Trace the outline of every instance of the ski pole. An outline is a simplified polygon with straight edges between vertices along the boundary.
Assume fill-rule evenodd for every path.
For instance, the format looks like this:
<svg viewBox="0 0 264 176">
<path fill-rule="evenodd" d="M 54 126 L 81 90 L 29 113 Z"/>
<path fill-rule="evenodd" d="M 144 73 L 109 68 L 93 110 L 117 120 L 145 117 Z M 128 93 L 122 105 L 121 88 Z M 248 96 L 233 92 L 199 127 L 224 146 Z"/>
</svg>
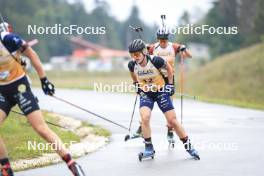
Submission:
<svg viewBox="0 0 264 176">
<path fill-rule="evenodd" d="M 180 94 L 181 110 L 181 124 L 183 124 L 183 93 L 184 89 L 183 91 L 184 87 L 184 62 L 183 57 L 181 52 L 180 57 Z"/>
<path fill-rule="evenodd" d="M 4 25 L 4 20 L 2 15 L 0 11 L 0 15 L 1 21 L 5 30 L 5 31 L 9 31 L 8 30 L 5 24 Z"/>
<path fill-rule="evenodd" d="M 2 41 L 3 40 L 0 40 L 3 46 L 9 54 L 14 60 L 20 64 L 21 64 L 21 63 L 17 57 L 15 56 L 7 49 Z M 1 13 L 0 11 L 0 19 L 3 24 L 6 23 L 5 22 Z M 7 31 L 8 31 L 7 27 L 4 25 L 3 25 L 6 32 Z"/>
<path fill-rule="evenodd" d="M 120 124 L 109 119 L 97 114 L 82 107 L 72 103 L 68 101 L 58 97 L 54 95 L 51 95 L 52 98 L 53 96 L 53 98 L 58 100 L 59 101 L 63 102 L 72 106 L 76 108 L 84 111 L 97 117 L 106 121 L 126 130 L 128 130 L 128 128 Z"/>
<path fill-rule="evenodd" d="M 162 26 L 165 27 L 165 22 L 164 22 L 166 18 L 166 15 L 161 15 L 162 22 Z"/>
<path fill-rule="evenodd" d="M 53 123 L 45 120 L 45 122 L 51 125 L 65 129 L 69 130 L 69 128 L 62 126 L 58 124 Z M 11 112 L 12 112 L 19 115 L 24 116 L 26 115 L 22 113 L 14 110 L 11 110 Z"/>
<path fill-rule="evenodd" d="M 129 24 L 129 28 L 133 30 L 137 33 L 138 33 L 140 39 L 142 39 L 142 37 L 140 33 L 141 32 L 143 32 L 143 28 L 139 26 L 140 27 L 134 27 L 130 25 Z"/>
<path fill-rule="evenodd" d="M 131 138 L 130 134 L 131 130 L 131 128 L 133 120 L 135 109 L 138 97 L 138 95 L 137 93 L 135 100 L 132 113 L 130 122 L 128 132 L 130 133 L 126 135 L 124 140 L 127 141 L 128 140 L 133 138 L 134 137 Z"/>
<path fill-rule="evenodd" d="M 134 104 L 132 113 L 130 122 L 128 131 L 130 132 L 131 130 L 131 128 L 133 120 L 135 109 L 137 101 L 138 95 L 137 93 L 136 97 L 135 102 Z"/>
</svg>

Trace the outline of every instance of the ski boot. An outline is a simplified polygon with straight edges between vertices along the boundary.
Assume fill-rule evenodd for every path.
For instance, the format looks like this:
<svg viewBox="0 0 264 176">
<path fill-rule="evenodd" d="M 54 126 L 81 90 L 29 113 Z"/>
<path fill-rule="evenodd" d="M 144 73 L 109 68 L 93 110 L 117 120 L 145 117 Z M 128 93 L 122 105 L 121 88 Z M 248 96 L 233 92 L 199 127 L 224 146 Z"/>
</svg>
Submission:
<svg viewBox="0 0 264 176">
<path fill-rule="evenodd" d="M 184 147 L 188 153 L 192 156 L 192 158 L 196 160 L 200 160 L 200 157 L 197 150 L 194 149 L 190 141 L 190 139 L 186 139 L 188 140 L 184 143 Z"/>
<path fill-rule="evenodd" d="M 124 140 L 127 141 L 128 140 L 137 138 L 142 137 L 142 129 L 140 125 L 136 132 L 131 135 L 133 136 L 127 135 L 126 135 Z"/>
<path fill-rule="evenodd" d="M 140 162 L 143 160 L 141 159 L 145 159 L 149 158 L 154 159 L 155 153 L 155 151 L 152 144 L 148 146 L 146 146 L 144 151 L 139 153 L 138 156 Z"/>
<path fill-rule="evenodd" d="M 14 176 L 12 169 L 11 169 L 10 165 L 4 165 L 6 166 L 2 166 L 0 174 L 0 176 Z"/>
<path fill-rule="evenodd" d="M 68 166 L 68 167 L 71 171 L 74 176 L 86 176 L 83 170 L 80 165 L 73 161 L 74 162 L 69 163 Z"/>
<path fill-rule="evenodd" d="M 175 143 L 174 134 L 172 129 L 168 128 L 167 137 L 167 138 L 169 145 L 170 148 L 174 148 L 175 147 Z"/>
</svg>

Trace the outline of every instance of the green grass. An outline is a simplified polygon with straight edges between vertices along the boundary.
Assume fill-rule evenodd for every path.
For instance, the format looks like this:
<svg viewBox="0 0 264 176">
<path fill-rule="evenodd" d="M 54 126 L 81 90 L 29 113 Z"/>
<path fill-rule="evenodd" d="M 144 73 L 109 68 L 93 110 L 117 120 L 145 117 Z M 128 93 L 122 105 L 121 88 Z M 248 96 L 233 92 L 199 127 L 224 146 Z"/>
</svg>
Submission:
<svg viewBox="0 0 264 176">
<path fill-rule="evenodd" d="M 28 141 L 39 143 L 45 143 L 43 139 L 40 137 L 38 135 L 32 128 L 28 122 L 27 123 L 26 117 L 12 113 L 11 112 L 9 116 L 3 124 L 0 129 L 0 134 L 3 139 L 5 143 L 11 160 L 24 159 L 32 158 L 40 156 L 44 153 L 49 153 L 54 152 L 51 150 L 46 151 L 36 150 L 28 150 Z M 62 139 L 64 143 L 69 143 L 70 141 L 74 141 L 79 142 L 80 138 L 72 132 L 63 130 L 57 127 L 56 127 L 49 125 L 52 130 Z M 56 119 L 52 117 L 46 112 L 44 112 L 45 119 L 52 122 L 56 123 Z"/>
<path fill-rule="evenodd" d="M 224 55 L 220 57 L 191 73 L 187 75 L 186 82 L 187 80 L 186 86 L 187 85 L 186 89 L 188 93 L 196 95 L 202 100 L 216 103 L 220 103 L 261 109 L 264 109 L 264 43 L 256 45 L 243 49 L 239 51 Z"/>
<path fill-rule="evenodd" d="M 19 159 L 27 159 L 34 158 L 40 156 L 44 153 L 52 153 L 52 150 L 48 150 L 43 151 L 39 150 L 28 150 L 28 141 L 32 141 L 32 142 L 36 141 L 36 143 L 46 143 L 32 128 L 29 124 L 24 116 L 18 115 L 14 113 L 10 113 L 9 116 L 3 124 L 0 129 L 0 134 L 4 141 L 6 145 L 11 161 Z M 60 137 L 65 144 L 69 144 L 72 141 L 76 142 L 80 142 L 80 137 L 70 131 L 65 130 L 55 126 L 49 125 L 52 130 Z M 111 135 L 111 134 L 108 130 L 104 129 L 99 126 L 94 126 L 85 122 L 82 126 L 88 126 L 93 128 L 93 132 L 94 134 L 107 137 Z M 57 123 L 59 120 L 48 112 L 44 111 L 43 113 L 46 121 L 52 122 L 53 123 Z"/>
<path fill-rule="evenodd" d="M 86 122 L 83 122 L 82 125 L 85 126 L 93 128 L 93 133 L 96 135 L 100 136 L 109 137 L 111 136 L 111 132 L 110 131 L 105 129 L 98 125 L 94 125 Z"/>
</svg>

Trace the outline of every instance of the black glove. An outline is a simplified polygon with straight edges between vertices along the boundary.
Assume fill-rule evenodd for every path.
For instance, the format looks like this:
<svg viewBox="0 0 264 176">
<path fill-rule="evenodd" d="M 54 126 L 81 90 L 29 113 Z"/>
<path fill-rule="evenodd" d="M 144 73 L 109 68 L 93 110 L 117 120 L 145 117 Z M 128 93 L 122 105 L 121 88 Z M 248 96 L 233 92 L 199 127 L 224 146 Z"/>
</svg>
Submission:
<svg viewBox="0 0 264 176">
<path fill-rule="evenodd" d="M 138 82 L 133 82 L 134 85 L 136 90 L 136 93 L 140 95 L 141 91 L 142 93 L 143 91 L 140 87 Z"/>
<path fill-rule="evenodd" d="M 174 95 L 175 91 L 175 88 L 173 84 L 166 84 L 165 87 L 165 91 L 169 93 L 170 96 Z"/>
<path fill-rule="evenodd" d="M 188 48 L 184 45 L 181 45 L 179 49 L 180 52 L 182 52 L 186 50 Z"/>
<path fill-rule="evenodd" d="M 55 89 L 54 85 L 50 82 L 49 81 L 47 78 L 48 77 L 45 77 L 40 79 L 42 87 L 43 92 L 47 95 L 53 95 L 55 93 Z"/>
</svg>

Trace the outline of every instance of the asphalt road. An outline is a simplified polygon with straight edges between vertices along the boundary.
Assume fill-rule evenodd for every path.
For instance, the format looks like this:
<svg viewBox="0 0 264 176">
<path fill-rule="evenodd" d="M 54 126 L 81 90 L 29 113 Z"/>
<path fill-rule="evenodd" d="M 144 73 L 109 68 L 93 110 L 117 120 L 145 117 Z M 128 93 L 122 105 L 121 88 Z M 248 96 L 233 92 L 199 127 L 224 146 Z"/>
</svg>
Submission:
<svg viewBox="0 0 264 176">
<path fill-rule="evenodd" d="M 135 176 L 186 175 L 205 176 L 203 175 L 218 176 L 232 176 L 237 175 L 260 176 L 264 175 L 263 165 L 264 161 L 264 135 L 264 111 L 253 110 L 229 106 L 205 103 L 197 101 L 189 100 L 184 100 L 184 118 L 183 125 L 200 154 L 202 160 L 198 161 L 193 160 L 184 150 L 181 143 L 178 139 L 175 149 L 169 149 L 166 137 L 166 124 L 165 119 L 156 105 L 153 111 L 151 122 L 154 146 L 156 151 L 155 159 L 139 162 L 137 156 L 139 152 L 143 150 L 144 146 L 141 139 L 135 139 L 124 143 L 124 138 L 126 131 L 112 124 L 99 119 L 59 101 L 45 95 L 38 89 L 33 91 L 39 98 L 41 108 L 70 116 L 104 126 L 113 132 L 110 144 L 98 151 L 81 158 L 77 160 L 83 167 L 88 176 Z M 135 95 L 107 93 L 97 93 L 90 91 L 59 89 L 56 94 L 59 97 L 63 98 L 124 125 L 128 127 L 134 102 Z M 66 176 L 70 174 L 64 163 L 51 166 L 16 173 L 17 176 Z M 139 119 L 138 104 L 133 125 L 133 131 L 137 128 Z M 178 117 L 180 107 L 178 99 L 174 103 Z"/>
</svg>

